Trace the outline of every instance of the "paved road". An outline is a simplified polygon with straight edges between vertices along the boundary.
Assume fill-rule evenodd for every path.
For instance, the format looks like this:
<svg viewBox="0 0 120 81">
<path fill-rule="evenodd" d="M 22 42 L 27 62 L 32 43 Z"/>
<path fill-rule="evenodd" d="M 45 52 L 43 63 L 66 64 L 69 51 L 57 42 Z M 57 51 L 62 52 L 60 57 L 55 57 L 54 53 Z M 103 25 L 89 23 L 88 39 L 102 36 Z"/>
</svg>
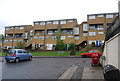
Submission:
<svg viewBox="0 0 120 81">
<path fill-rule="evenodd" d="M 23 61 L 19 63 L 9 63 L 3 62 L 2 67 L 2 78 L 5 79 L 58 79 L 64 71 L 68 69 L 70 67 L 76 65 L 74 66 L 78 66 L 78 65 L 82 67 L 84 66 L 89 67 L 90 65 L 90 60 L 92 59 L 88 58 L 33 58 L 33 60 L 31 61 Z"/>
</svg>

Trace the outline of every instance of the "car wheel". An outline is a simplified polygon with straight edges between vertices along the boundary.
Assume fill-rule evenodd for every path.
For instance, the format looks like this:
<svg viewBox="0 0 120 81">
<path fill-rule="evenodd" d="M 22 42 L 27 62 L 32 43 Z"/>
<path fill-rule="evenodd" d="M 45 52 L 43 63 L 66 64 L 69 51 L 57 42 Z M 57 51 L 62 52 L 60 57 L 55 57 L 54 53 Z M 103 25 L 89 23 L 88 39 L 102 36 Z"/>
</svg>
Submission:
<svg viewBox="0 0 120 81">
<path fill-rule="evenodd" d="M 10 60 L 6 60 L 7 64 L 9 61 Z"/>
<path fill-rule="evenodd" d="M 32 59 L 31 55 L 28 60 L 31 61 Z"/>
<path fill-rule="evenodd" d="M 17 58 L 13 61 L 16 63 L 18 63 L 20 61 L 19 58 Z"/>
</svg>

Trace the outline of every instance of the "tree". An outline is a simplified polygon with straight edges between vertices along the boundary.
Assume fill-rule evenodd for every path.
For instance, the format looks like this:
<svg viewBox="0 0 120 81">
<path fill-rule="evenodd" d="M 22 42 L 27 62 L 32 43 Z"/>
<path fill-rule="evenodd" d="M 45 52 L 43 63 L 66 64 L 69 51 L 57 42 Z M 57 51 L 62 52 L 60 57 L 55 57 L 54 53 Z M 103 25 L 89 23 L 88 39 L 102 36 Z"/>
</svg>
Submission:
<svg viewBox="0 0 120 81">
<path fill-rule="evenodd" d="M 0 41 L 2 42 L 4 39 L 4 35 L 0 34 Z"/>
<path fill-rule="evenodd" d="M 14 48 L 17 49 L 24 49 L 25 47 L 25 45 L 21 42 L 17 43 L 17 46 Z"/>
<path fill-rule="evenodd" d="M 64 40 L 59 39 L 61 38 L 61 30 L 62 29 L 58 28 L 58 33 L 57 37 L 56 50 L 66 50 L 66 46 L 63 41 Z"/>
</svg>

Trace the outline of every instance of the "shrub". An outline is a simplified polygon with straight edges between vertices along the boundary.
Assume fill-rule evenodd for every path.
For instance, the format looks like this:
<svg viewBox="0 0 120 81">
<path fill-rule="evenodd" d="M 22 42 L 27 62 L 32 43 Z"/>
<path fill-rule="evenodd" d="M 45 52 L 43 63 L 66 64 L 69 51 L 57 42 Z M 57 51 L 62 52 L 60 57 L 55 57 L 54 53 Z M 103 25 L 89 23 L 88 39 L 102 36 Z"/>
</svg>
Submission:
<svg viewBox="0 0 120 81">
<path fill-rule="evenodd" d="M 76 44 L 72 43 L 70 44 L 69 45 L 69 50 L 74 51 L 75 49 L 75 45 Z"/>
<path fill-rule="evenodd" d="M 21 42 L 17 43 L 17 46 L 15 46 L 15 49 L 25 49 L 25 45 Z"/>
</svg>

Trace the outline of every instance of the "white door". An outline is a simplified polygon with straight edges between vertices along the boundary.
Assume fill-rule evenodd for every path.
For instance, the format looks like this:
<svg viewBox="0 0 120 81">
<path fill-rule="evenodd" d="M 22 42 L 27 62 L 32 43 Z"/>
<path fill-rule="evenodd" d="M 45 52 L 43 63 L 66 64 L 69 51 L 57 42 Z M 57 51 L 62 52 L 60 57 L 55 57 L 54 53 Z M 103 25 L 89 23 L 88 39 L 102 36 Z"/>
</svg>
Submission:
<svg viewBox="0 0 120 81">
<path fill-rule="evenodd" d="M 52 50 L 53 44 L 47 44 L 47 50 Z"/>
</svg>

